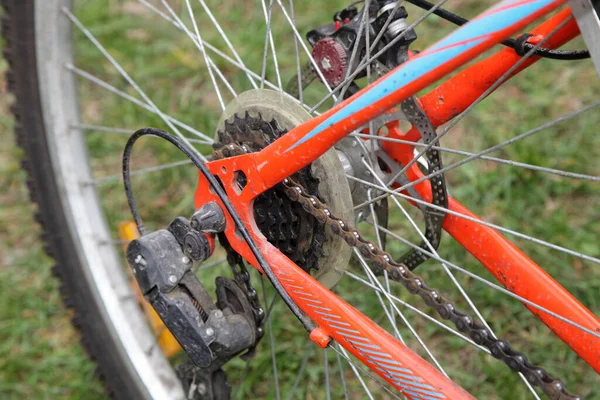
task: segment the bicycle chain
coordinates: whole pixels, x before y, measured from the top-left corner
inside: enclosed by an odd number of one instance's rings
[[[455,306],[436,290],[428,287],[422,278],[413,273],[406,265],[394,261],[389,254],[378,247],[373,243],[363,238],[359,232],[342,219],[333,215],[326,206],[316,198],[306,193],[303,188],[291,179],[287,178],[282,183],[286,188],[286,193],[292,200],[300,202],[305,210],[315,217],[318,221],[329,226],[333,233],[340,236],[351,246],[357,248],[364,257],[375,264],[379,271],[386,270],[390,278],[402,284],[410,293],[418,295],[444,319],[452,321],[458,330],[466,334],[477,344],[485,347],[490,350],[493,356],[508,365],[514,371],[522,373],[531,384],[540,388],[553,400],[583,400],[581,396],[571,394],[560,380],[553,377],[541,367],[531,364],[524,355],[514,350],[508,342],[494,337],[490,330],[469,316],[457,310]]]
[[[390,254],[381,249],[372,242],[363,238],[360,232],[342,219],[333,215],[326,205],[317,198],[306,192],[302,186],[289,177],[279,184],[284,187],[284,193],[293,201],[299,202],[305,211],[315,217],[319,223],[326,224],[331,229],[332,233],[341,237],[351,246],[357,248],[362,255],[376,266],[375,272],[380,273],[385,269],[388,273],[390,278],[402,284],[411,294],[415,294],[422,298],[426,304],[434,309],[443,319],[451,321],[459,331],[465,334],[477,344],[488,349],[494,357],[508,365],[513,371],[522,373],[530,384],[541,389],[551,400],[584,400],[581,396],[570,393],[560,380],[552,376],[543,368],[533,364],[521,353],[514,350],[507,341],[495,338],[491,331],[471,317],[460,311],[436,290],[428,287],[422,278],[412,272],[406,265],[394,261]],[[240,146],[229,144],[228,149],[228,156],[247,154],[245,150]]]
[[[239,287],[245,288],[246,296],[249,301],[254,314],[256,325],[257,339],[256,344],[264,335],[264,328],[263,326],[266,314],[260,303],[256,289],[253,288],[251,284],[250,275],[244,263],[241,255],[234,251],[229,247],[224,245],[227,255],[227,260],[234,275],[234,278]],[[220,240],[221,244],[228,243],[224,240]],[[252,353],[254,349],[253,348],[247,353]]]

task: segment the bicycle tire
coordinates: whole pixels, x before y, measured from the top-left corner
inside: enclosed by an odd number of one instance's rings
[[[69,222],[63,210],[61,189],[54,172],[45,125],[39,86],[39,65],[36,54],[35,0],[2,0],[1,5],[4,12],[2,18],[2,36],[5,41],[4,56],[8,63],[7,79],[9,92],[13,94],[15,100],[10,108],[15,120],[14,132],[18,146],[22,149],[24,154],[21,164],[27,175],[27,184],[31,201],[39,207],[34,219],[42,226],[42,239],[45,251],[55,262],[51,272],[60,282],[60,293],[65,305],[73,311],[72,323],[79,331],[82,344],[90,357],[96,364],[96,372],[110,397],[117,399],[136,399],[147,398],[149,394],[136,376],[132,375],[132,369],[110,325],[102,318],[104,305],[100,302],[85,272],[81,258],[69,228]]]

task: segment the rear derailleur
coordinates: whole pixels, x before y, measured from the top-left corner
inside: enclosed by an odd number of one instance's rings
[[[261,320],[256,318],[252,305],[245,292],[235,281],[222,277],[216,277],[216,304],[191,268],[211,256],[214,246],[214,234],[224,230],[225,219],[220,207],[213,203],[209,203],[196,212],[190,221],[182,217],[176,218],[168,227],[145,235],[130,243],[127,250],[127,260],[145,298],[153,307],[169,330],[177,340],[189,359],[178,368],[178,373],[182,379],[189,399],[229,399],[231,389],[221,366],[239,354],[245,359],[252,356],[255,348],[262,335]]]

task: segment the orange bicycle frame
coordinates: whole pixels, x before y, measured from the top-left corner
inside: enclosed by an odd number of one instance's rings
[[[520,31],[533,21],[562,5],[565,0],[513,0],[500,3],[329,111],[295,128],[259,152],[208,162],[209,170],[221,179],[231,203],[236,209],[273,272],[285,290],[298,306],[317,326],[310,334],[312,340],[323,348],[333,339],[410,399],[465,399],[471,396],[380,327],[306,273],[266,240],[254,223],[252,203],[257,196],[312,162],[342,138],[459,67],[506,38]],[[446,216],[443,228],[482,263],[507,289],[536,305],[526,305],[536,315],[596,371],[600,372],[600,334],[594,335],[588,331],[600,332],[600,321],[542,269],[494,229],[477,223],[478,217],[452,197],[448,207],[453,213]],[[472,104],[521,58],[511,49],[505,49],[469,67],[419,99],[421,106],[435,126],[444,124]],[[567,7],[532,31],[535,39],[556,31],[543,46],[557,48],[580,33]],[[226,235],[232,247],[257,269],[261,269],[245,241],[237,235],[233,220],[227,215]],[[414,158],[413,146],[384,141],[383,149],[400,164],[405,165]],[[201,175],[195,199],[197,208],[210,201],[221,202]],[[421,137],[415,128],[405,133],[392,126],[387,136],[415,142]],[[423,200],[431,201],[431,189],[428,180],[413,185]],[[244,171],[248,183],[240,192],[233,189],[236,171]],[[424,176],[415,165],[406,172],[412,182]],[[513,75],[537,61],[533,56],[513,71]],[[570,324],[547,313],[544,308],[574,323]]]

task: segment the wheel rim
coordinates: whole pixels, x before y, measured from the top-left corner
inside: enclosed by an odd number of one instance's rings
[[[79,239],[78,248],[86,275],[92,284],[88,286],[96,289],[97,301],[104,306],[105,314],[98,316],[106,320],[125,350],[120,355],[129,357],[125,364],[130,366],[132,377],[139,376],[139,381],[135,382],[144,392],[157,398],[183,398],[183,393],[174,372],[158,351],[153,357],[146,352],[154,346],[154,338],[140,312],[122,269],[122,262],[113,244],[113,238],[109,232],[104,215],[93,185],[84,184],[93,180],[87,157],[87,148],[83,136],[71,127],[79,122],[79,117],[75,83],[73,75],[65,72],[65,63],[72,63],[72,54],[70,46],[71,24],[60,10],[70,5],[70,1],[58,1],[50,2],[40,1],[36,3],[36,37],[45,38],[36,45],[37,60],[46,60],[39,70],[40,75],[40,91],[44,116],[54,116],[44,121],[56,173],[64,192],[63,204],[68,216],[72,237]],[[70,157],[55,157],[65,145],[72,152]]]

